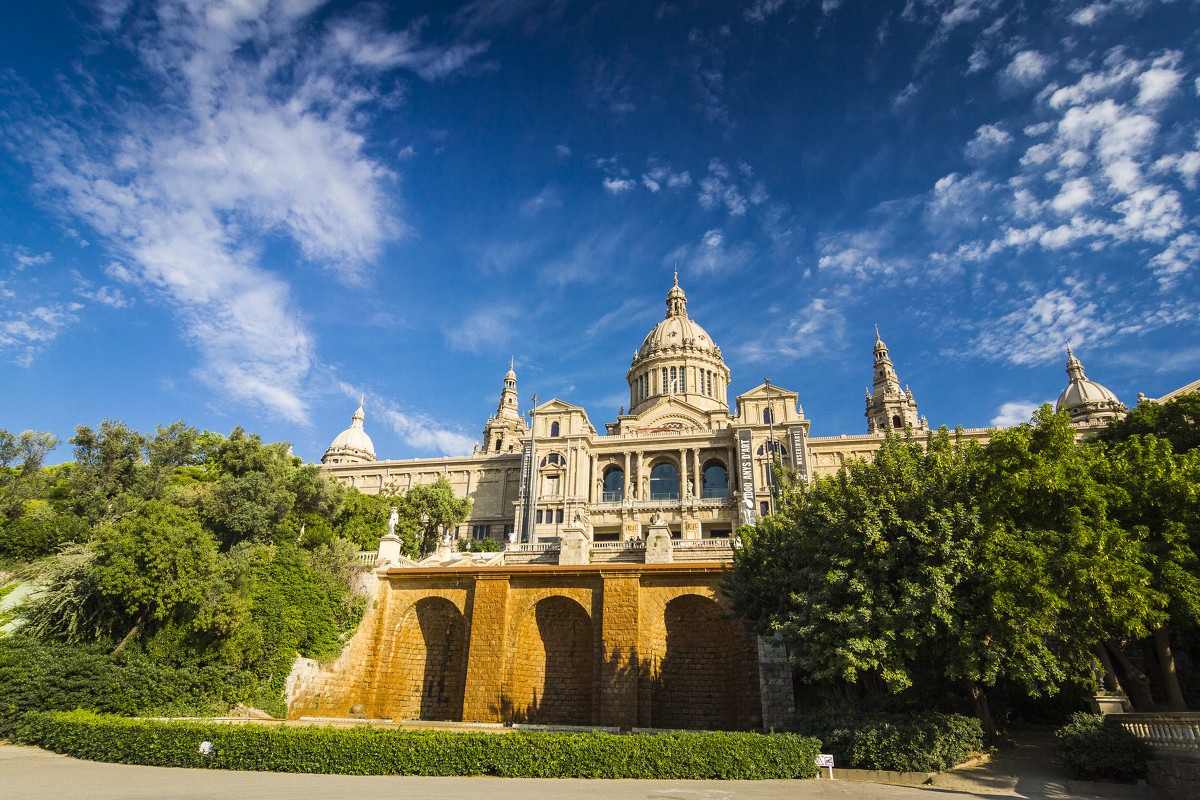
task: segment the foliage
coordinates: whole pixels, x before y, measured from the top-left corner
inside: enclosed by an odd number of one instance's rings
[[[71,710],[81,708],[116,714],[209,714],[229,708],[223,697],[228,687],[237,685],[236,677],[217,670],[174,669],[133,655],[112,658],[103,646],[50,644],[15,635],[0,638],[0,738],[11,737],[19,718],[29,711]]]
[[[45,585],[36,598],[26,603],[22,611],[24,622],[20,629],[22,635],[43,641],[73,644],[110,641],[115,629],[125,625],[126,618],[117,604],[100,592],[93,570],[96,553],[90,545],[73,544],[66,546],[57,554],[38,564],[37,580]]]
[[[1115,420],[1098,433],[1096,439],[1108,443],[1115,443],[1133,436],[1151,434],[1169,441],[1175,453],[1180,454],[1197,449],[1200,445],[1200,393],[1184,393],[1166,403],[1139,403],[1123,420]]]
[[[91,532],[85,520],[69,513],[61,514],[54,511],[46,501],[35,499],[25,502],[26,512],[15,518],[6,520],[0,517],[0,558],[28,561],[53,553],[62,545],[73,542],[87,542]]]
[[[817,740],[789,734],[715,733],[680,733],[660,735],[632,735],[519,732],[504,734],[265,726],[256,725],[234,726],[180,722],[162,723],[101,716],[85,712],[30,714],[19,735],[23,741],[80,758],[147,765],[333,774],[416,775],[436,776],[491,775],[500,777],[686,779],[780,779],[816,777]],[[211,743],[211,754],[203,755],[199,747],[203,740]]]
[[[37,496],[42,487],[43,480],[41,465],[46,455],[59,444],[59,439],[50,433],[27,430],[17,436],[0,428],[0,520],[12,520],[21,516],[25,502]],[[12,466],[15,462],[20,462],[16,467]]]
[[[345,491],[341,511],[334,523],[334,530],[337,535],[352,542],[361,550],[375,550],[381,538],[387,531],[391,507],[395,506],[399,508],[403,506],[402,498],[391,494],[371,495],[365,494],[352,487]],[[407,514],[402,516],[394,532],[403,540],[402,548],[405,553],[417,552],[419,534],[418,523]]]
[[[458,545],[459,552],[498,552],[501,548],[500,544],[490,537],[478,540],[472,539],[460,539]]]
[[[839,767],[910,772],[940,772],[966,760],[974,752],[982,748],[983,732],[978,720],[956,714],[920,713],[892,714],[838,714],[804,714],[791,718],[785,727],[788,731],[820,739],[823,752],[832,753]]]
[[[1117,720],[1079,711],[1074,715],[1070,723],[1056,731],[1056,755],[1078,778],[1130,781],[1145,777],[1152,753],[1148,745],[1118,724]]]
[[[434,483],[415,486],[408,490],[403,499],[406,513],[409,517],[422,523],[422,533],[419,554],[413,553],[409,555],[427,555],[437,548],[439,540],[439,532],[456,526],[469,516],[472,502],[470,498],[456,498],[452,487],[445,477],[440,476]]]

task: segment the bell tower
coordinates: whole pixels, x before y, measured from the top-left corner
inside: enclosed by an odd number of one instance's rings
[[[876,340],[873,351],[874,359],[873,390],[867,390],[865,415],[868,422],[868,434],[883,433],[889,426],[899,432],[910,426],[916,431],[928,431],[927,421],[917,413],[917,404],[910,389],[906,386],[902,390],[886,345],[881,339],[876,325]]]
[[[514,362],[510,358],[510,368],[506,374],[497,411],[488,421],[483,431],[481,452],[495,453],[519,451],[521,439],[528,435],[528,427],[519,411]]]

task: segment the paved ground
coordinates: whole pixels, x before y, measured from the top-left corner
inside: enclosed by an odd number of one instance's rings
[[[628,798],[653,798],[660,800],[954,800],[958,798],[1038,797],[1120,800],[1157,800],[1148,787],[1074,783],[1068,780],[1048,751],[1048,736],[1033,735],[989,764],[935,776],[931,786],[898,786],[856,781],[640,781],[335,776],[178,769],[109,764],[77,760],[31,747],[0,746],[0,797],[4,800],[57,800],[61,798],[87,798],[91,800],[160,800],[318,798],[366,800],[405,800],[409,798],[445,800],[484,798],[491,800],[614,800]]]

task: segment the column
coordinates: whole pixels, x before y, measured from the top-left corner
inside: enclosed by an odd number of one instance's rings
[[[600,627],[602,644],[598,654],[602,660],[599,671],[599,682],[594,691],[593,712],[593,725],[633,727],[639,725],[638,711],[640,663],[638,650],[640,571],[623,570],[619,572],[602,573],[602,612]]]
[[[695,492],[694,497],[701,500],[703,496],[703,477],[701,472],[700,455],[700,447],[692,448],[694,485]]]
[[[467,684],[465,692],[462,717],[462,721],[502,722],[501,707],[502,666],[505,662],[507,606],[509,584],[507,575],[485,575],[477,576],[472,595],[469,622],[470,627],[468,651]]]
[[[625,450],[624,457],[623,490],[623,501],[627,502],[630,498],[630,452]]]
[[[680,466],[679,481],[679,493],[681,505],[687,495],[687,467],[686,450],[680,447],[679,454],[679,462]]]

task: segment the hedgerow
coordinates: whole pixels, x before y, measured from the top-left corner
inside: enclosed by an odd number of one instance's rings
[[[930,713],[921,715],[877,713],[805,714],[792,718],[786,726],[789,731],[820,739],[823,752],[833,754],[838,767],[909,772],[940,772],[966,760],[971,752],[981,750],[983,743],[982,727],[977,719],[955,714]]]
[[[157,766],[332,774],[570,778],[711,779],[780,779],[816,777],[817,740],[791,734],[713,733],[677,733],[657,735],[537,732],[488,733],[388,730],[366,727],[346,729],[273,725],[231,725],[140,720],[78,712],[36,712],[26,715],[18,735],[21,741],[74,757],[99,761]]]
[[[1072,716],[1071,723],[1055,731],[1057,756],[1077,778],[1085,779],[1132,780],[1145,777],[1152,754],[1150,747],[1133,734],[1119,725],[1117,720],[1079,711]]]

